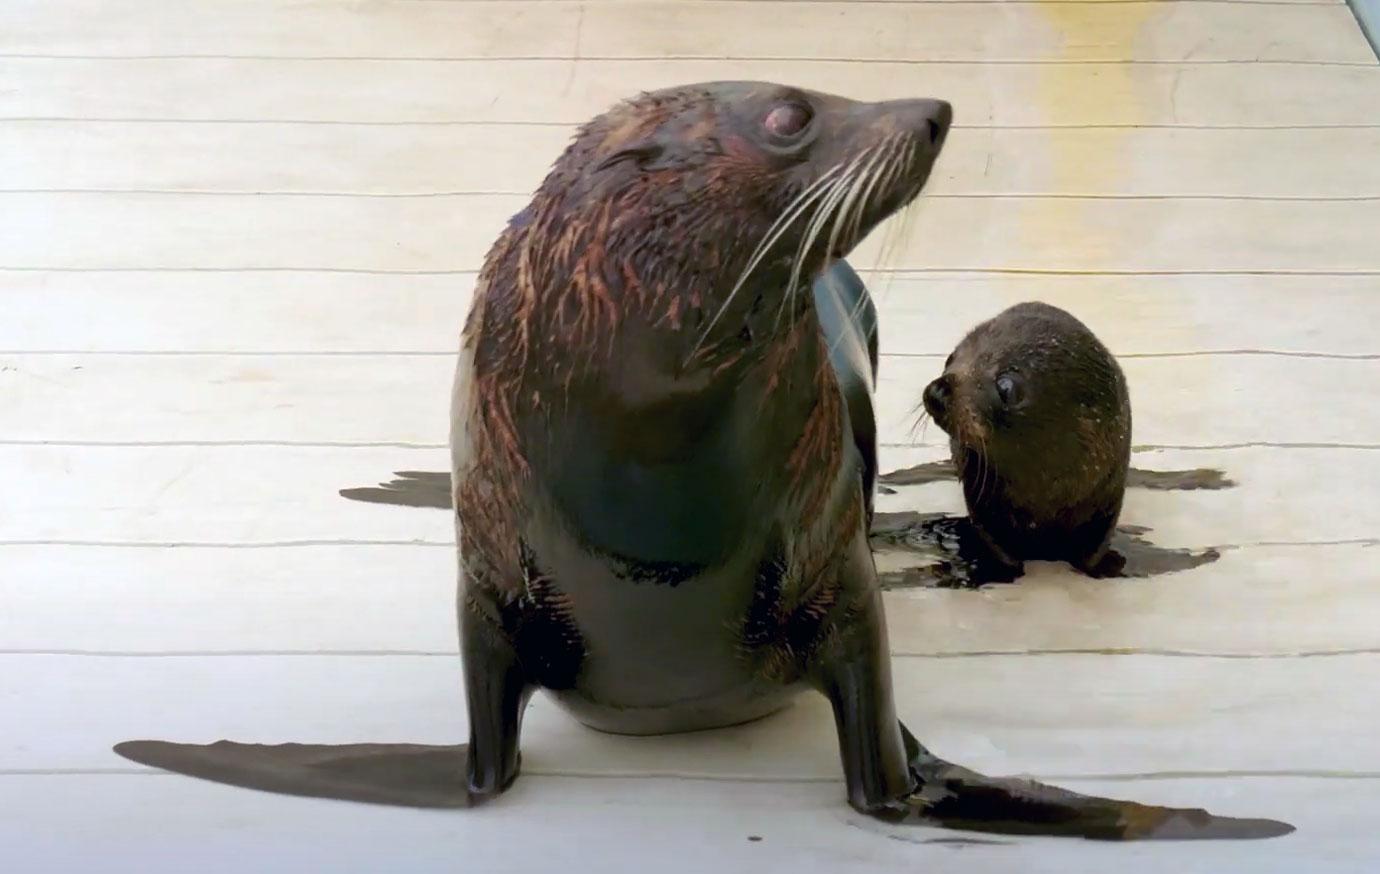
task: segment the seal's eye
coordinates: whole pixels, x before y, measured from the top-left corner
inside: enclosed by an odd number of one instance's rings
[[[808,107],[799,103],[791,102],[777,105],[766,116],[763,123],[767,131],[774,136],[782,138],[792,138],[800,134],[808,125],[812,117],[812,113]]]
[[[1002,374],[995,379],[995,387],[998,395],[1004,405],[1009,407],[1019,404],[1024,394],[1020,378],[1013,374]]]

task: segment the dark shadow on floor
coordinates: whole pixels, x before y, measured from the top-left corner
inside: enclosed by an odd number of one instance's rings
[[[451,508],[450,473],[443,471],[397,471],[392,480],[375,486],[342,489],[339,493],[347,499],[371,503],[421,508],[447,509]],[[1236,484],[1221,471],[1212,469],[1157,471],[1132,468],[1128,475],[1128,487],[1161,490],[1213,490],[1229,488]],[[921,464],[883,474],[879,479],[880,483],[890,486],[921,485],[933,482],[956,480],[956,474],[951,461],[941,460]],[[886,493],[894,493],[894,489],[886,489]]]
[[[452,505],[450,472],[408,471],[397,471],[393,480],[375,487],[362,487],[343,489],[338,493],[347,499],[371,503],[438,509],[450,509]]]
[[[1237,483],[1227,478],[1221,470],[1203,468],[1183,470],[1159,471],[1132,468],[1128,471],[1127,487],[1157,490],[1218,490],[1233,487]],[[879,482],[893,486],[928,484],[934,482],[956,480],[957,475],[951,460],[945,459],[924,463],[883,474],[879,478]]]
[[[879,572],[879,582],[884,590],[908,588],[975,588],[984,585],[1015,582],[1022,575],[991,556],[968,518],[938,513],[897,512],[876,514],[869,538],[874,551],[891,553],[904,552],[926,562],[915,566]],[[1221,553],[1213,547],[1199,551],[1159,547],[1144,537],[1150,529],[1140,526],[1122,525],[1114,532],[1103,578],[1142,578],[1194,568],[1218,560]]]
[[[971,588],[989,584],[1014,582],[1021,575],[990,557],[967,518],[937,513],[902,512],[877,514],[869,536],[874,550],[892,553],[904,552],[923,562],[917,566],[881,572],[879,578],[884,589],[913,588]],[[1217,560],[1221,554],[1214,549],[1197,550],[1160,548],[1144,536],[1149,528],[1122,525],[1113,537],[1107,576],[1142,578],[1194,568]],[[396,471],[393,479],[375,486],[341,489],[340,495],[351,500],[386,505],[443,510],[452,508],[450,473],[443,471]],[[1157,471],[1132,468],[1128,474],[1128,487],[1161,490],[1219,490],[1236,485],[1221,470],[1207,469]],[[956,479],[953,463],[946,459],[920,464],[881,475],[878,481],[886,486],[912,486]]]

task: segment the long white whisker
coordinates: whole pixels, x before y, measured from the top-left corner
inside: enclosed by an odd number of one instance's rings
[[[844,177],[832,187],[829,194],[825,197],[805,233],[798,248],[787,288],[789,294],[793,294],[800,280],[800,276],[804,261],[834,209],[845,195],[851,183],[851,175]]]
[[[916,202],[912,201],[900,210],[898,221],[891,222],[886,230],[878,256],[877,273],[884,275],[876,287],[879,300],[888,298],[897,275],[897,269],[881,269],[895,253],[895,250],[910,238],[911,225],[915,214]],[[905,154],[898,164],[901,171],[913,165],[920,145],[912,138],[906,149],[898,149],[898,155]]]
[[[831,254],[836,251],[842,230],[849,223],[848,218],[860,202],[859,195],[869,182],[885,155],[885,149],[880,146],[871,150],[869,154],[865,153],[867,162],[856,175],[850,190],[838,209],[830,235],[827,251]]]
[[[881,251],[879,253],[878,268],[889,261],[910,237],[911,224],[915,213],[916,200],[913,200],[900,210],[899,221],[891,223]],[[906,160],[899,162],[893,173],[899,178],[900,171],[912,163],[918,146],[912,141],[906,153]],[[895,268],[889,272],[888,284],[894,277]]]
[[[773,333],[779,329],[781,317],[788,310],[793,311],[799,272],[802,260],[807,249],[807,241],[817,232],[817,228],[823,223],[839,193],[849,185],[852,174],[855,168],[850,166],[844,174],[835,179],[819,202],[807,223],[793,259],[791,277],[782,297],[773,321]]]
[[[685,356],[687,362],[693,356],[727,310],[733,299],[771,247],[797,218],[816,200],[823,196],[830,190],[827,183],[842,169],[842,165],[836,165],[824,173],[793,200],[768,230],[750,258],[742,273],[717,311]]]
[[[877,158],[885,154],[885,160],[879,162],[874,160],[869,166],[867,174],[862,177],[863,184],[859,187],[863,195],[855,201],[855,213],[846,219],[841,211],[840,217],[850,229],[848,239],[850,243],[856,244],[858,231],[878,181],[894,158],[886,151],[892,141],[889,137],[878,150]],[[845,315],[847,324],[854,323],[867,303],[867,295],[861,295]],[[846,329],[841,331],[826,351],[830,356],[850,333]],[[835,291],[835,304],[841,303]],[[836,242],[831,238],[831,252]],[[835,234],[838,234],[839,224],[835,225]]]
[[[791,222],[808,207],[810,203],[822,195],[833,177],[843,169],[844,164],[838,164],[828,170],[796,196],[786,207],[764,234],[763,239],[754,250],[740,280],[750,273],[760,259]]]
[[[893,160],[893,155],[887,155],[887,163],[881,165],[868,182],[864,189],[863,193],[849,227],[849,239],[855,245],[859,242],[858,238],[862,222],[868,210],[874,191],[878,190],[877,185],[890,161]]]

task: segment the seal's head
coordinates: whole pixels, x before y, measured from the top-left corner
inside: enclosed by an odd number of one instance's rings
[[[530,207],[508,228],[523,251],[525,274],[536,294],[552,292],[564,295],[564,305],[532,307],[555,316],[564,326],[583,324],[604,329],[641,311],[646,323],[689,328],[684,334],[716,343],[784,324],[785,297],[806,308],[811,295],[798,293],[832,260],[842,257],[877,224],[918,196],[942,147],[952,116],[949,104],[935,99],[867,103],[776,84],[720,81],[647,93],[617,106],[583,126],[538,191]]]
[[[1131,414],[1124,376],[1112,355],[1088,328],[1067,312],[1044,303],[1017,304],[971,330],[946,361],[944,373],[924,389],[924,407],[936,423],[950,435],[956,463],[964,477],[1000,476],[1006,497],[1053,513],[1086,497],[1092,490],[1122,486],[1129,461]]]

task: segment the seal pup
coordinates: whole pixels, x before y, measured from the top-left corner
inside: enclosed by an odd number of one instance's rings
[[[832,350],[810,287],[877,224],[918,196],[945,141],[952,109],[937,99],[865,103],[770,83],[720,81],[643,94],[585,124],[539,189],[526,214],[503,231],[486,258],[463,336],[452,407],[452,478],[459,550],[459,622],[470,742],[438,760],[425,748],[128,743],[118,749],[133,760],[242,785],[306,795],[440,806],[466,806],[494,800],[518,778],[521,714],[540,688],[583,723],[609,733],[652,734],[728,726],[762,717],[809,691],[832,702],[849,804],[876,818],[999,832],[1075,835],[1092,838],[1237,837],[1283,834],[1288,825],[1090,797],[1030,782],[987,778],[931,755],[896,719],[883,606],[867,537],[870,438],[857,430],[853,403],[871,405],[868,342],[843,292],[837,321],[853,353]],[[395,775],[416,770],[429,779],[410,797]],[[851,378],[870,391],[844,393]]]
[[[923,390],[923,405],[936,424],[949,435],[952,460],[961,482],[969,517],[991,555],[1018,574],[1024,560],[1062,560],[1091,575],[1110,575],[1120,571],[1120,556],[1107,550],[1122,507],[1130,462],[1132,414],[1125,378],[1113,355],[1081,321],[1062,309],[1038,301],[1017,304],[971,329],[946,360],[944,372]]]

